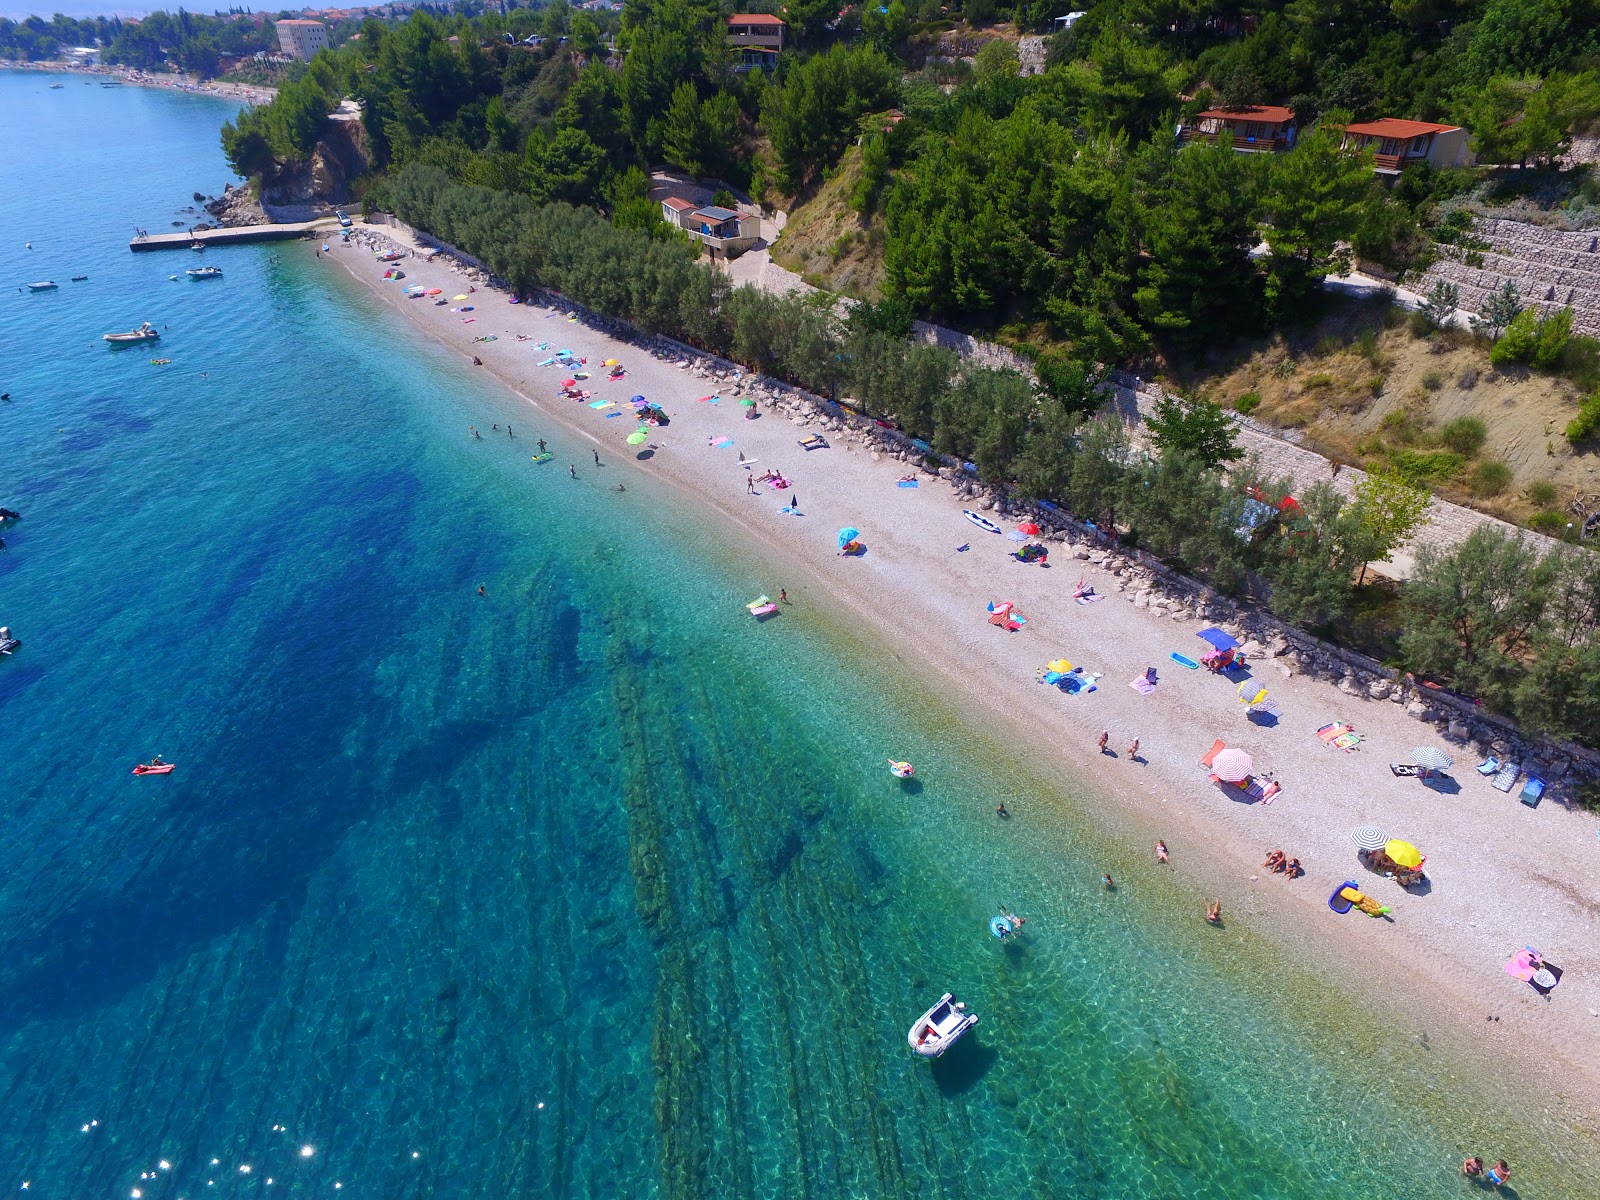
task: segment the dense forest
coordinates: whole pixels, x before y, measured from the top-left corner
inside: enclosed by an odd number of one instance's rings
[[[1046,70],[1024,75],[1013,37],[986,37],[942,7],[786,8],[792,39],[773,75],[739,72],[723,34],[726,11],[685,0],[630,0],[618,17],[552,7],[470,20],[421,14],[396,27],[376,21],[224,131],[225,150],[242,175],[311,151],[336,100],[357,97],[378,164],[365,198],[485,260],[519,292],[549,286],[604,312],[704,346],[827,395],[843,395],[1018,494],[1060,502],[1232,594],[1254,593],[1287,619],[1333,634],[1370,600],[1357,581],[1422,521],[1428,495],[1401,477],[1378,471],[1354,500],[1316,487],[1262,539],[1238,535],[1246,498],[1283,496],[1291,486],[1240,460],[1226,413],[1199,398],[1175,400],[1149,425],[1154,456],[1133,448],[1121,423],[1094,418],[1103,368],[1216,341],[1231,330],[1287,328],[1324,304],[1321,279],[1356,256],[1400,271],[1429,253],[1439,200],[1474,183],[1472,170],[1415,168],[1385,187],[1365,153],[1342,148],[1341,125],[1371,115],[1448,118],[1468,126],[1481,162],[1549,163],[1600,110],[1593,6],[1583,0],[1300,0],[1278,5],[1108,0],[1050,42]],[[1592,739],[1600,724],[1600,561],[1586,551],[1558,550],[1542,560],[1515,541],[1481,536],[1451,555],[1429,555],[1386,615],[1393,656],[1542,729]],[[776,298],[729,282],[659,218],[647,172],[665,163],[784,207],[805,200],[849,152],[860,160],[850,203],[884,228],[885,298],[839,314],[828,299]],[[1306,123],[1289,151],[1239,155],[1225,142],[1179,148],[1174,125],[1206,107],[1247,102],[1290,104]],[[917,313],[977,327],[1025,328],[1037,378],[974,367],[906,336]],[[990,0],[967,0],[965,22],[1009,17],[1047,26],[1054,6],[998,13]],[[965,37],[973,55],[945,56],[949,37]]]
[[[206,16],[190,13],[181,8],[176,13],[156,12],[139,21],[124,21],[116,17],[78,20],[58,14],[49,21],[33,16],[19,23],[0,18],[0,58],[47,61],[71,47],[100,47],[103,61],[148,70],[163,70],[169,62],[183,70],[204,77],[214,76],[222,56],[248,56],[264,50],[277,50],[277,40],[270,21],[259,24],[237,12]]]

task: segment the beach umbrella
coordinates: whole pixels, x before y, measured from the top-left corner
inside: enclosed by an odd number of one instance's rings
[[[627,443],[631,445],[640,445],[647,441],[649,437],[649,431],[646,427],[641,427],[627,438]]]
[[[1453,759],[1441,749],[1430,747],[1415,747],[1412,752],[1413,760],[1417,765],[1433,771],[1446,771],[1453,765]]]
[[[1028,539],[1028,535],[1019,529],[1006,535],[1007,539],[1018,542],[1024,542]]]
[[[1032,522],[1024,522],[1018,526],[1017,532],[1029,536],[1035,536],[1039,535],[1041,531],[1039,526]]]
[[[1072,669],[1072,664],[1063,658],[1059,658],[1048,663],[1048,670],[1063,674],[1070,672]]]
[[[1245,681],[1238,686],[1237,693],[1240,701],[1245,704],[1251,706],[1262,703],[1267,697],[1267,690],[1255,681]]]
[[[839,530],[837,542],[838,548],[842,550],[849,543],[859,537],[859,530],[852,527],[844,527]]]
[[[468,298],[466,294],[459,294],[451,298],[454,300],[464,300]]]
[[[427,289],[426,295],[438,295],[442,294],[442,289],[436,288]]]
[[[636,395],[632,397],[632,402],[636,405],[647,403],[646,398],[642,395]]]
[[[1387,832],[1380,828],[1372,825],[1363,825],[1352,831],[1350,835],[1352,841],[1359,849],[1367,851],[1375,851],[1383,848],[1389,841]]]
[[[565,388],[575,387],[577,383],[576,379],[572,378],[569,378],[562,381],[561,386]]]
[[[755,407],[756,401],[752,398],[747,397],[740,400],[740,407]]]
[[[1386,842],[1383,848],[1385,854],[1400,867],[1407,869],[1414,869],[1420,865],[1423,857],[1421,853],[1413,844],[1396,839]]]
[[[1237,640],[1217,627],[1212,627],[1198,631],[1197,636],[1208,642],[1218,651],[1225,651],[1238,648],[1240,644]]]
[[[609,367],[618,365],[619,360],[613,359],[604,359],[602,365]]]
[[[1213,761],[1213,769],[1218,778],[1228,783],[1237,783],[1249,777],[1253,769],[1253,760],[1247,752],[1235,747],[1231,747],[1219,752]]]

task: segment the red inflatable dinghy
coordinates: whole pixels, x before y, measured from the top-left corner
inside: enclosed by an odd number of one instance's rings
[[[163,775],[171,773],[175,768],[175,764],[164,763],[160,764],[139,764],[131,771],[135,775]]]

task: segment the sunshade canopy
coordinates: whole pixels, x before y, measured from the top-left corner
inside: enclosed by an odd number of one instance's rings
[[[1383,848],[1386,855],[1399,866],[1409,869],[1414,869],[1421,864],[1423,856],[1415,846],[1402,840],[1394,839],[1387,842]]]
[[[1198,631],[1197,636],[1213,645],[1219,652],[1240,647],[1240,642],[1219,628],[1212,627]]]
[[[1072,671],[1072,664],[1063,658],[1059,658],[1051,661],[1047,666],[1050,671],[1061,673],[1066,673]]]
[[[1253,768],[1253,760],[1248,753],[1236,747],[1229,747],[1217,754],[1212,765],[1215,773],[1222,781],[1237,783],[1249,777]]]
[[[638,429],[626,439],[628,444],[633,445],[640,445],[647,441],[649,437],[649,431],[645,428]]]
[[[844,527],[839,530],[838,535],[838,547],[841,549],[850,542],[859,537],[859,530],[853,527]]]
[[[1452,758],[1445,752],[1435,747],[1429,746],[1413,748],[1413,757],[1416,764],[1431,770],[1443,771],[1449,769],[1453,763]]]
[[[1383,848],[1389,841],[1387,832],[1381,828],[1373,825],[1363,825],[1352,831],[1350,835],[1352,841],[1360,850],[1375,851]]]
[[[1031,536],[1037,536],[1040,532],[1040,528],[1036,523],[1030,522],[1025,522],[1018,525],[1018,532]]]

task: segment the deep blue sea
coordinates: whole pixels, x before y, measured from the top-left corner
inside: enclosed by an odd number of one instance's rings
[[[62,1200],[126,1196],[865,1198],[1456,1196],[1464,1153],[1507,1154],[1528,1186],[1558,1176],[1537,1129],[1486,1108],[1417,1041],[1264,938],[1203,936],[1196,897],[1096,818],[1097,797],[1033,775],[1025,753],[968,732],[927,683],[820,614],[793,613],[757,628],[742,602],[786,584],[719,525],[640,477],[624,493],[529,462],[531,438],[568,439],[291,245],[214,251],[222,280],[188,281],[195,254],[129,254],[130,233],[195,219],[180,209],[228,179],[216,138],[229,106],[203,98],[0,71],[0,497],[23,518],[0,531],[0,617],[24,642],[0,672],[0,1190]],[[936,1066],[910,1060],[906,1028],[948,986],[982,1015],[976,1034]],[[109,351],[99,335],[150,320],[166,330],[159,347]],[[986,930],[999,904],[1034,917],[1020,943],[1002,946]],[[905,789],[884,770],[889,753],[917,761],[923,781]],[[157,752],[179,765],[169,778],[133,778],[130,767]],[[520,439],[472,441],[465,429],[509,420]]]

